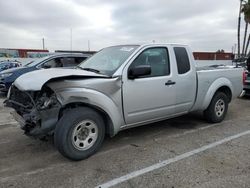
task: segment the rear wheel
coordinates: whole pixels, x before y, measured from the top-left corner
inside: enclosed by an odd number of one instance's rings
[[[218,123],[224,120],[225,117],[228,109],[228,104],[229,100],[226,94],[221,92],[217,92],[212,99],[209,106],[208,107],[204,112],[204,115],[208,122],[214,123]]]
[[[58,123],[55,130],[54,140],[57,148],[62,155],[72,160],[81,160],[86,158],[95,153],[101,146],[104,139],[105,133],[105,127],[103,119],[95,110],[85,107],[80,107],[69,110],[67,110]]]

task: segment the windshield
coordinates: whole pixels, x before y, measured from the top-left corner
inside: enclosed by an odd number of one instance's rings
[[[90,71],[99,72],[97,73],[104,74],[110,76],[123,64],[126,60],[138,47],[137,45],[124,45],[122,46],[116,46],[105,48],[91,57],[86,60],[79,65],[80,68],[83,69]]]
[[[35,66],[39,64],[43,61],[49,58],[50,57],[52,56],[44,56],[46,57],[35,59],[37,60],[34,60],[25,65],[26,66],[31,67]]]

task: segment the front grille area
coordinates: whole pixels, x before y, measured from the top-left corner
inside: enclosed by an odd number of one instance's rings
[[[29,93],[22,91],[21,91],[17,88],[15,86],[11,86],[11,88],[9,96],[8,102],[12,104],[10,105],[15,109],[20,112],[20,110],[23,111],[31,110],[33,108],[33,104],[32,99]]]

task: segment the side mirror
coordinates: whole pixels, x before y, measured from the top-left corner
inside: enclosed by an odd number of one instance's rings
[[[140,65],[138,66],[137,66],[133,68],[131,68],[128,72],[128,77],[129,79],[133,79],[144,76],[152,74],[151,73],[151,67],[148,65]]]
[[[51,65],[45,63],[42,67],[42,68],[46,69],[51,68]]]

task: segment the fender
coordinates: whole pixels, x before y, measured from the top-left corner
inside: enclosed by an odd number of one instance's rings
[[[206,95],[205,96],[204,101],[202,105],[202,109],[206,109],[209,105],[214,95],[218,89],[224,86],[227,86],[231,91],[233,95],[233,88],[232,84],[229,79],[222,77],[224,78],[219,78],[214,81],[210,86],[208,90]]]
[[[120,129],[120,127],[125,124],[124,123],[122,113],[119,108],[113,100],[106,95],[98,91],[92,89],[82,88],[72,88],[68,89],[65,89],[61,91],[56,92],[59,102],[64,106],[71,103],[83,103],[98,107],[98,108],[107,113],[110,118],[112,122],[112,128],[113,132],[110,134],[113,135],[117,134]]]

